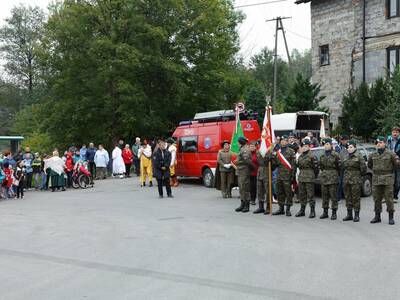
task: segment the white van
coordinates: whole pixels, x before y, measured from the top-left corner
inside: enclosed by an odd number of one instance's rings
[[[319,111],[299,111],[301,112],[291,113],[276,114],[271,116],[273,131],[274,129],[275,136],[281,136],[285,134],[293,133],[297,136],[305,136],[308,132],[312,132],[315,137],[319,137],[320,133],[321,125],[321,119],[324,119],[325,132],[328,137],[330,135],[329,122],[329,116],[327,113]]]

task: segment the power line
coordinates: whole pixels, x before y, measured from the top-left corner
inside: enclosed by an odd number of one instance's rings
[[[281,2],[285,2],[288,0],[275,0],[273,1],[265,2],[249,4],[237,6],[234,7],[234,9],[241,8],[257,6],[262,5],[271,4]]]
[[[292,34],[304,39],[311,41],[311,38],[309,37],[307,37],[297,33],[286,28],[285,30]]]

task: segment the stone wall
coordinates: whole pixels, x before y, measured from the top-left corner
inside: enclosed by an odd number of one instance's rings
[[[358,86],[362,81],[362,40],[363,0],[316,0],[311,2],[312,32],[312,68],[313,72],[312,81],[321,84],[321,95],[326,97],[322,104],[330,109],[332,122],[337,125],[341,112],[341,100],[343,95],[348,89]],[[400,17],[389,19],[385,18],[385,0],[367,0],[366,13],[366,56],[366,81],[372,83],[378,78],[386,75],[386,48],[395,45],[400,45]],[[320,66],[319,59],[319,46],[329,44],[330,56],[330,64],[326,66]]]

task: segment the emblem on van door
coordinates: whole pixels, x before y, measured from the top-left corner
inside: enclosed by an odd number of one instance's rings
[[[204,140],[204,148],[207,149],[211,148],[211,139],[208,137],[207,136]]]
[[[244,131],[253,131],[253,128],[251,123],[246,123],[245,128],[244,126]]]

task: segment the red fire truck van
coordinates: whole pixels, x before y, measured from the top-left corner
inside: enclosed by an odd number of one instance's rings
[[[177,142],[177,160],[176,175],[182,177],[194,177],[201,178],[205,187],[213,187],[216,167],[217,154],[221,147],[221,143],[225,140],[230,141],[235,127],[235,114],[233,110],[223,110],[196,114],[193,120],[180,122],[173,135]],[[250,141],[260,139],[260,128],[254,115],[245,111],[240,114],[241,123],[244,135]]]

